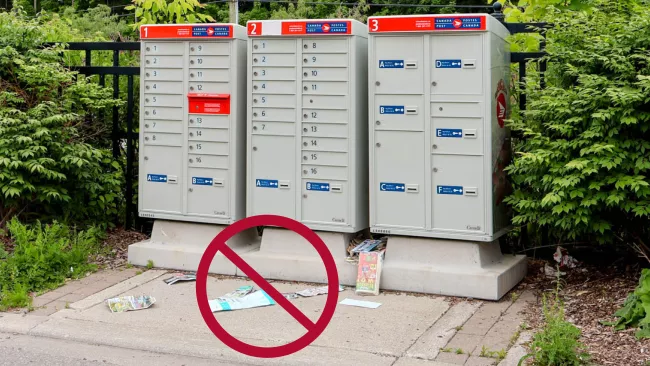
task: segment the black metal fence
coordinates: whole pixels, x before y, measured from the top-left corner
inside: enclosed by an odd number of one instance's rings
[[[99,85],[105,86],[107,74],[112,77],[113,98],[120,98],[120,78],[127,77],[126,110],[121,116],[118,106],[112,109],[112,130],[111,134],[113,155],[116,159],[121,157],[122,151],[122,144],[126,144],[124,172],[126,181],[125,193],[126,203],[126,211],[123,224],[126,228],[130,228],[138,222],[137,206],[134,202],[134,184],[137,180],[138,174],[137,167],[138,133],[134,124],[134,116],[138,115],[135,103],[136,91],[134,85],[136,76],[139,80],[140,66],[120,66],[120,52],[127,51],[140,51],[140,42],[81,42],[67,44],[67,51],[85,51],[85,66],[70,66],[71,69],[88,76],[93,75],[99,75]],[[529,61],[541,58],[545,55],[544,49],[546,44],[545,33],[547,23],[504,23],[511,34],[526,33],[539,33],[543,36],[540,42],[540,52],[517,52],[511,54],[511,63],[518,63],[519,91],[519,109],[522,111],[526,109],[526,96],[522,86],[526,76],[527,65]],[[113,51],[113,66],[92,66],[92,51]],[[543,73],[546,69],[546,63],[542,61],[538,67],[542,75],[542,87],[544,86]],[[498,12],[492,15],[503,22],[503,14]],[[126,122],[125,126],[120,122],[121,118],[125,118]],[[523,231],[521,235],[527,235]]]
[[[125,147],[125,161],[124,172],[126,184],[125,191],[126,210],[123,224],[127,228],[131,228],[137,220],[137,206],[134,202],[134,183],[138,177],[137,164],[138,133],[136,131],[134,116],[137,115],[135,79],[140,73],[140,66],[120,66],[120,52],[129,51],[140,51],[140,42],[75,42],[67,44],[67,51],[85,51],[84,66],[69,66],[70,69],[87,76],[98,75],[100,86],[106,86],[106,76],[112,76],[113,97],[117,99],[121,97],[120,84],[121,78],[126,77],[127,81],[126,100],[126,108],[121,115],[119,106],[112,109],[112,119],[111,138],[113,157],[116,159],[121,158],[123,153],[122,149]],[[113,66],[92,66],[93,51],[112,51]],[[99,118],[103,120],[106,116],[100,113]],[[126,125],[120,123],[124,118]]]

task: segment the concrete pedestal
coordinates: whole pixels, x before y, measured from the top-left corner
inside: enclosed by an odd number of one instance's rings
[[[498,300],[524,278],[527,270],[526,256],[520,255],[502,255],[498,241],[488,243],[438,239],[403,237],[394,236],[388,239],[380,288],[385,289],[465,297],[490,300]]]
[[[263,232],[261,245],[259,251],[242,254],[243,259],[265,278],[272,279],[321,283],[327,283],[327,274],[322,260],[315,248],[299,234],[285,229],[266,227]],[[340,284],[354,286],[356,282],[357,265],[346,262],[346,248],[356,234],[316,231],[317,235],[323,240],[336,262]],[[237,275],[244,275],[240,270]]]
[[[129,264],[145,266],[149,260],[154,262],[155,267],[181,270],[196,271],[204,251],[217,234],[223,230],[226,226],[162,220],[155,220],[153,227],[152,235],[150,240],[130,245],[128,253]],[[243,253],[258,250],[260,239],[254,228],[238,234],[226,242],[228,246],[240,255]],[[238,269],[218,251],[209,269],[210,273],[229,275],[237,275]]]

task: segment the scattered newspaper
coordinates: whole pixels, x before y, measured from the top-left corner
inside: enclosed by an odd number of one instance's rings
[[[106,300],[109,308],[113,313],[129,311],[139,310],[148,308],[153,305],[156,301],[154,297],[142,295],[143,296],[128,296],[118,297]]]
[[[230,299],[241,298],[250,294],[256,291],[254,287],[249,285],[247,286],[242,286],[236,289],[236,290],[226,294],[216,299],[218,301],[227,301],[227,299]]]
[[[228,297],[224,296],[214,300],[209,300],[209,305],[212,312],[228,311],[252,308],[275,305],[275,301],[267,294],[262,290],[258,290],[242,296]],[[236,293],[238,295],[245,293],[245,291],[240,292],[236,291],[230,294]],[[253,286],[245,286],[249,288]]]
[[[196,274],[194,272],[186,274],[178,273],[173,274],[172,277],[166,279],[163,281],[169,285],[175,284],[176,282],[183,281],[195,281],[196,279]]]
[[[296,292],[296,294],[301,296],[304,297],[311,297],[328,293],[328,286],[322,286],[324,287],[311,288]],[[339,292],[344,291],[344,288],[341,286],[339,286]]]

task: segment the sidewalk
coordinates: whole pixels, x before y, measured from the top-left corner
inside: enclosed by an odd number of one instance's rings
[[[383,293],[378,296],[362,297],[354,295],[354,290],[349,288],[339,294],[339,302],[348,297],[382,303],[378,309],[370,309],[339,305],[329,326],[314,343],[297,353],[281,359],[259,359],[245,356],[228,348],[212,334],[205,324],[196,305],[194,282],[183,282],[169,286],[162,281],[169,272],[164,270],[150,270],[138,275],[136,269],[125,270],[98,273],[35,299],[35,304],[48,306],[27,314],[0,313],[0,332],[69,340],[81,343],[166,354],[248,364],[309,365],[387,365],[406,366],[433,365],[516,365],[523,351],[515,342],[519,337],[523,316],[518,313],[535,300],[530,292],[509,296],[499,302],[487,302],[440,297]],[[229,312],[215,313],[215,317],[228,332],[242,341],[256,346],[276,346],[291,342],[304,334],[306,330],[280,306],[267,307]],[[150,309],[112,314],[103,300],[110,297],[139,294],[153,295],[157,301]],[[208,281],[208,294],[214,298],[253,282],[238,278],[210,277]],[[290,300],[315,323],[321,313],[326,295]],[[281,292],[302,290],[310,285],[270,282]]]

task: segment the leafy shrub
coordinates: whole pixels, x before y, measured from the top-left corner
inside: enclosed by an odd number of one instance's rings
[[[7,225],[9,234],[14,244],[14,250],[4,260],[0,260],[0,308],[27,306],[30,298],[29,293],[58,287],[68,278],[78,278],[90,271],[96,270],[96,266],[89,263],[89,257],[98,251],[98,242],[101,232],[94,228],[77,232],[62,224],[55,222],[49,225],[41,225],[40,221],[30,226],[20,223],[15,217]]]
[[[635,335],[638,339],[643,338],[650,338],[650,269],[642,269],[642,273],[640,278],[638,287],[626,299],[622,308],[617,311],[614,316],[619,318],[614,322],[603,322],[603,324],[614,326],[616,330],[623,330],[627,328],[639,328]]]
[[[650,248],[645,244],[649,236],[645,225],[650,215],[650,185],[647,178],[650,173],[650,52],[650,8],[631,1],[614,2],[605,0],[594,0],[595,6],[591,12],[555,13],[552,21],[558,25],[548,32],[549,70],[546,74],[547,88],[539,89],[539,78],[532,77],[526,88],[529,102],[527,111],[514,117],[509,126],[524,137],[516,143],[517,158],[507,169],[514,183],[514,193],[505,200],[515,208],[514,224],[522,225],[533,223],[553,228],[550,232],[558,242],[579,238],[593,241],[631,243],[636,248],[650,256]]]
[[[133,0],[133,4],[125,8],[125,10],[135,10],[135,15],[137,22],[132,26],[135,29],[144,24],[163,24],[186,23],[191,23],[214,22],[214,18],[205,14],[199,13],[198,10],[206,7],[197,0],[172,0],[169,2],[166,0]]]
[[[122,206],[122,173],[118,163],[113,160],[108,149],[99,149],[86,142],[91,136],[80,132],[86,114],[121,104],[112,98],[110,89],[103,88],[80,75],[65,68],[62,63],[62,47],[56,46],[45,48],[40,47],[47,33],[37,19],[27,19],[18,12],[0,13],[0,197],[0,229],[16,214],[29,219],[38,218],[61,217],[67,220],[101,223],[111,222]]]

